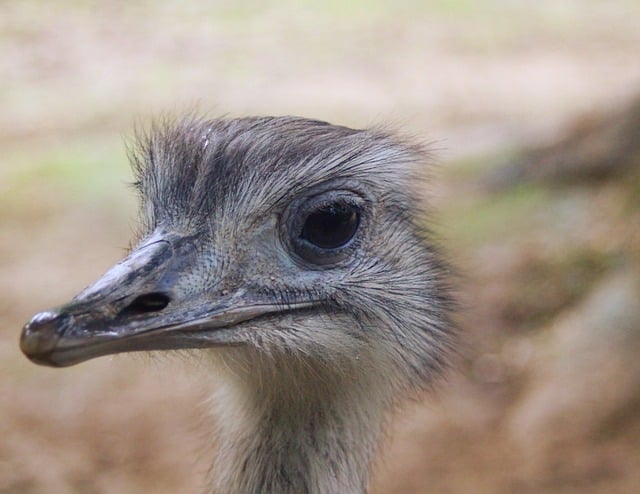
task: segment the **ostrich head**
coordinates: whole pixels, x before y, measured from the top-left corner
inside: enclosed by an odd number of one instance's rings
[[[424,161],[422,149],[381,131],[355,130],[308,119],[285,117],[185,121],[157,126],[136,146],[132,161],[141,202],[141,226],[138,240],[128,256],[64,306],[36,314],[22,331],[21,350],[35,363],[66,367],[94,357],[122,352],[175,349],[203,349],[229,384],[224,402],[232,415],[247,409],[256,416],[268,416],[272,429],[281,417],[290,431],[296,421],[309,431],[308,415],[301,410],[313,410],[314,425],[356,401],[369,403],[352,421],[360,421],[361,434],[401,394],[426,387],[440,368],[450,344],[449,301],[445,268],[417,217],[416,166]],[[367,462],[372,446],[368,444],[362,461]]]

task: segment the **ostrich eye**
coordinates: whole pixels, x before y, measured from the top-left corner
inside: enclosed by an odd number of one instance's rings
[[[321,249],[336,249],[345,245],[353,238],[360,223],[360,211],[355,205],[344,203],[333,203],[317,209],[307,216],[300,233],[300,238],[308,242]]]
[[[290,241],[297,258],[302,260],[309,264],[324,268],[330,267],[343,260],[360,242],[358,233],[366,219],[365,208],[365,202],[361,196],[350,191],[333,190],[314,196],[301,203],[294,203],[290,211],[289,221],[285,222]]]

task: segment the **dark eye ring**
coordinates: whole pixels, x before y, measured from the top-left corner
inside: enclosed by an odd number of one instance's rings
[[[355,243],[363,218],[363,201],[359,196],[346,192],[333,192],[314,197],[304,203],[297,211],[294,217],[291,233],[291,241],[297,255],[304,260],[315,265],[325,266],[339,262]]]

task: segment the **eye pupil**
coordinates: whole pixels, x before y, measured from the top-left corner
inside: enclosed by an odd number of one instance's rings
[[[348,243],[353,237],[359,225],[360,219],[360,214],[358,209],[354,205],[337,203],[324,206],[311,213],[306,219],[299,237],[322,249],[333,249],[341,247]]]

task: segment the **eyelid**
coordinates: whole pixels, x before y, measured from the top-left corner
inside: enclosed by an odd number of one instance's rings
[[[359,205],[358,196],[355,196],[351,193],[340,191],[336,191],[336,193],[329,196],[328,194],[322,194],[317,196],[313,196],[303,203],[301,209],[305,209],[310,212],[330,205],[342,202],[346,204],[355,205]]]

